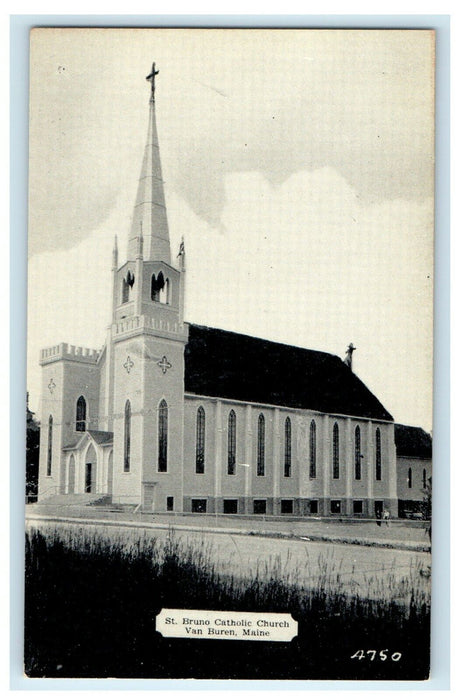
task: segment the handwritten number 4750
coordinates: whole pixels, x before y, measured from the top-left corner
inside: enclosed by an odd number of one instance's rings
[[[366,650],[368,651],[360,650],[356,651],[350,658],[353,659],[355,658],[359,660],[368,659],[371,661],[378,659],[381,661],[386,661],[390,659],[395,662],[400,661],[402,654],[399,652],[395,652],[390,655],[388,649],[379,650]]]

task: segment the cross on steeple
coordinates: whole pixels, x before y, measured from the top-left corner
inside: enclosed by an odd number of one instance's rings
[[[151,87],[152,99],[154,98],[155,86],[155,77],[159,72],[160,71],[155,69],[155,62],[153,62],[152,67],[151,73],[145,79],[151,83]]]

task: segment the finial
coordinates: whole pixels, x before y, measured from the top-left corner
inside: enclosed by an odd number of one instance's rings
[[[112,270],[116,270],[118,266],[118,249],[117,236],[115,235],[114,241],[114,245],[112,253]]]
[[[182,235],[178,254],[176,257],[179,257],[185,255],[185,247],[184,242],[184,238]]]
[[[350,343],[346,351],[346,358],[345,356],[344,362],[350,369],[351,371],[352,367],[352,358],[353,352],[358,348],[354,347],[353,343]]]
[[[151,73],[145,79],[151,83],[151,95],[152,99],[154,99],[155,87],[155,77],[159,72],[160,71],[155,69],[155,62],[153,62],[152,67]]]

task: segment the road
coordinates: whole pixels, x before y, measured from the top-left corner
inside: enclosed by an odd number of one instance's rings
[[[284,539],[217,532],[202,533],[190,530],[175,530],[172,536],[185,547],[191,546],[207,553],[219,573],[241,577],[258,575],[264,578],[276,578],[315,588],[319,582],[327,589],[356,593],[379,599],[386,598],[405,597],[408,583],[427,592],[429,581],[430,554],[422,552],[414,552],[378,547],[320,542],[311,542],[305,539]],[[95,524],[88,521],[83,524],[59,523],[58,528],[84,528],[128,543],[143,537],[148,540],[154,539],[163,544],[171,535],[167,529],[157,529],[117,525]],[[28,525],[53,530],[57,526],[53,521],[45,522],[29,518]]]

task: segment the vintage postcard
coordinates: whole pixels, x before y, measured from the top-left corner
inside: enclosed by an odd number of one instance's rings
[[[28,678],[326,680],[426,680],[430,672],[435,32],[426,30],[122,29],[37,28],[30,34],[30,102],[26,551],[24,669]]]

